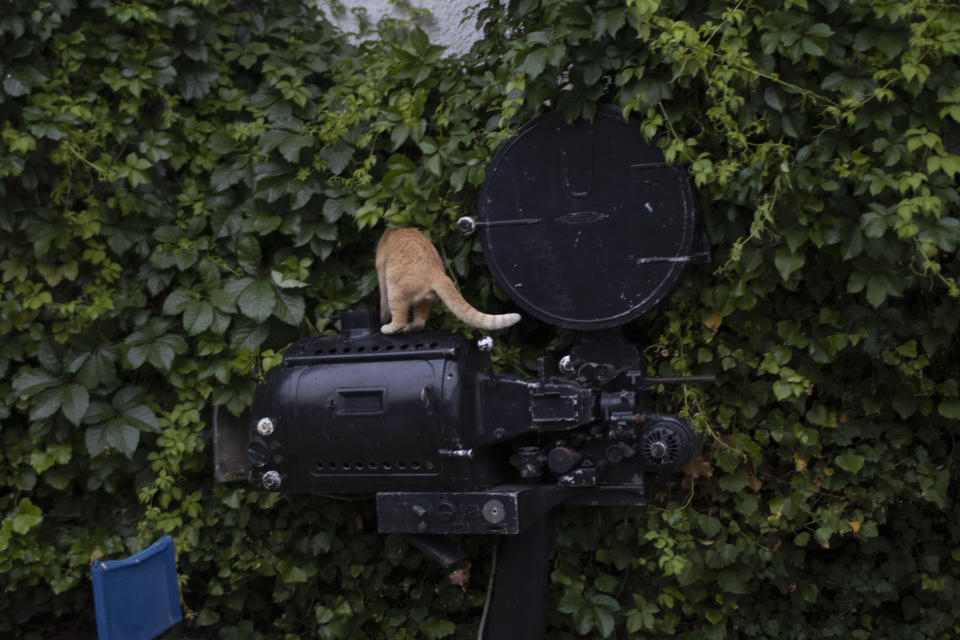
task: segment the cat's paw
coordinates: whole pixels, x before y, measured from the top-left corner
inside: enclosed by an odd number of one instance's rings
[[[390,322],[392,323],[386,324],[381,326],[381,333],[387,335],[395,334],[399,333],[405,329],[404,325],[397,323]]]

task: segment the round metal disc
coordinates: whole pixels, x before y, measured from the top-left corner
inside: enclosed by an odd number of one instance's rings
[[[525,125],[495,155],[482,188],[477,220],[485,259],[502,289],[522,308],[544,322],[571,329],[596,330],[622,325],[644,314],[664,300],[682,276],[694,242],[697,225],[695,202],[684,168],[666,163],[660,150],[646,143],[637,123],[626,123],[615,108],[600,108],[594,120],[566,124],[558,114],[548,114]]]

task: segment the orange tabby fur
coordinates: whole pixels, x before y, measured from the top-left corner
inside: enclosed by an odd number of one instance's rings
[[[433,303],[440,298],[453,314],[468,325],[485,330],[494,330],[508,327],[520,321],[520,315],[515,313],[496,315],[485,314],[472,307],[458,292],[453,282],[445,273],[442,261],[435,247],[420,231],[408,228],[398,229],[388,228],[378,242],[376,253],[376,267],[380,292],[381,321],[385,323],[381,328],[382,333],[389,334],[423,329]],[[407,324],[408,313],[412,307],[414,319]]]

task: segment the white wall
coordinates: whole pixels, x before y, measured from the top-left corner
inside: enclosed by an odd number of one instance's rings
[[[375,24],[384,15],[404,19],[410,19],[410,13],[396,6],[405,4],[429,10],[433,19],[422,26],[429,36],[432,43],[447,47],[447,54],[459,54],[468,51],[472,44],[481,37],[481,33],[475,29],[476,15],[475,11],[469,11],[469,6],[477,4],[480,0],[413,0],[398,3],[387,0],[338,0],[348,11],[340,15],[331,10],[331,0],[318,0],[318,4],[333,22],[346,32],[357,32],[357,22],[350,9],[354,7],[364,7],[371,24]]]

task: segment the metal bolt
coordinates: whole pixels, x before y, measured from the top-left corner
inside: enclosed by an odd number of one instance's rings
[[[648,452],[650,456],[655,459],[661,459],[666,455],[667,451],[667,445],[662,441],[657,441],[650,444],[648,448]]]
[[[281,484],[282,480],[280,473],[275,470],[269,470],[264,473],[261,479],[261,483],[264,489],[270,490],[279,488]]]
[[[476,223],[474,219],[470,217],[464,216],[457,220],[456,227],[458,233],[464,236],[472,235],[476,229]]]
[[[274,424],[270,418],[266,417],[259,420],[256,427],[257,431],[260,435],[265,437],[270,435],[274,432],[275,428]]]

